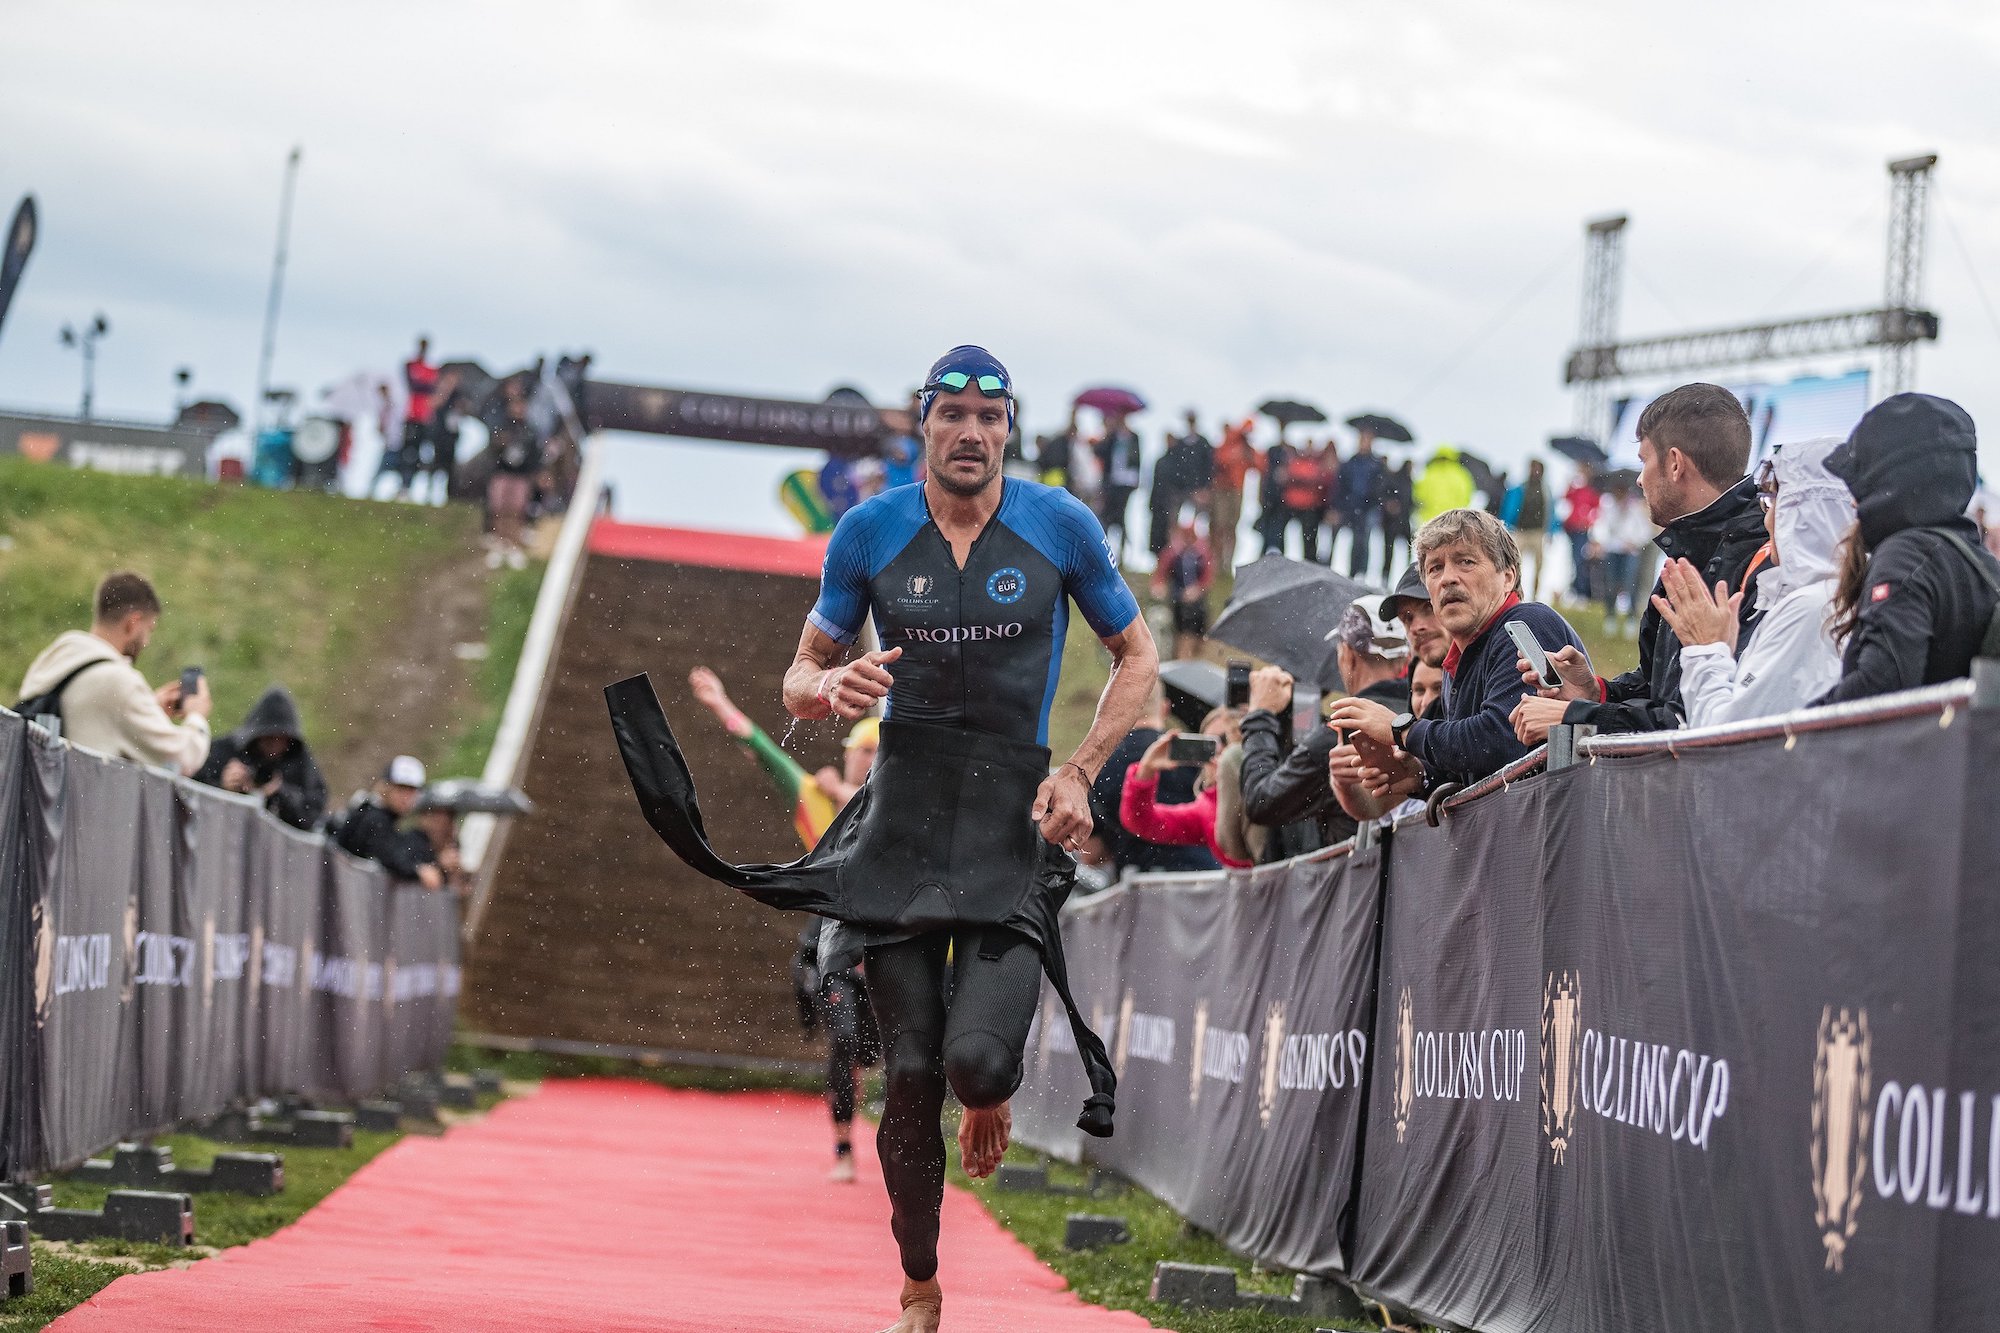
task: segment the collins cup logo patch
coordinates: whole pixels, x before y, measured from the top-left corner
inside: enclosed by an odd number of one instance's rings
[[[1016,567],[1007,567],[994,572],[986,581],[986,592],[990,599],[999,604],[1011,604],[1020,600],[1026,592],[1027,585],[1024,573]]]

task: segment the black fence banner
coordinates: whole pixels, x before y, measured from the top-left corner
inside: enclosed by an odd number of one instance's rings
[[[448,896],[392,882],[381,869],[280,824],[251,800],[70,747],[0,710],[0,1164],[11,1178],[66,1167],[120,1139],[158,1132],[263,1096],[298,1092],[358,1100],[410,1071],[440,1066],[451,1039],[459,977],[457,909]]]
[[[18,891],[23,881],[26,832],[23,771],[25,721],[12,713],[0,710],[0,959],[9,963],[0,967],[0,1035],[31,1032],[35,1013],[35,973],[33,967],[11,965],[34,957],[34,932],[31,927],[28,896]],[[0,1038],[0,1176],[15,1171],[17,1146],[6,1128],[34,1123],[34,1087],[27,1064],[28,1043]]]
[[[1117,1130],[1111,1140],[1090,1145],[1090,1159],[1146,1187],[1195,1224],[1268,1261],[1302,1269],[1339,1270],[1364,1107],[1381,879],[1381,853],[1289,862],[1227,877],[1157,878],[1092,899],[1066,915],[1065,942],[1079,1003],[1107,1039],[1119,1077]],[[1014,1114],[1021,1138],[1072,1160],[1082,1147],[1068,1120],[1082,1078],[1055,1005],[1046,996],[1030,1052],[1030,1073]]]
[[[140,861],[137,852],[143,776],[139,769],[51,743],[31,727],[27,747],[39,821],[30,821],[30,838],[41,845],[26,878],[35,928],[40,1159],[47,1162],[73,1162],[114,1140],[130,1126],[149,1126],[138,1105],[133,1008]]]
[[[313,1001],[317,1043],[324,1059],[315,1090],[350,1097],[363,1096],[381,1085],[385,1026],[383,1003],[387,937],[387,895],[381,891],[378,869],[328,848],[316,950],[306,960]]]
[[[2000,716],[1946,708],[1670,753],[1618,754],[1521,781],[1448,811],[1440,828],[1406,820],[1385,851],[1207,877],[1145,878],[1064,912],[1075,973],[1122,1066],[1117,1136],[1082,1144],[1060,1117],[1078,1095],[1045,1008],[1015,1120],[1025,1142],[1116,1169],[1249,1257],[1334,1276],[1446,1326],[1483,1330],[1840,1330],[1984,1326],[2000,1294],[2000,893],[2000,823],[1982,778],[2000,764]]]

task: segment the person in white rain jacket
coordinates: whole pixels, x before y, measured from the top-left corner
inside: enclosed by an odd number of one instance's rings
[[[1839,681],[1842,655],[1829,627],[1841,543],[1855,521],[1855,501],[1845,485],[1825,469],[1825,459],[1842,441],[1826,438],[1784,446],[1759,472],[1759,491],[1772,541],[1772,562],[1756,575],[1756,605],[1761,615],[1739,657],[1735,655],[1739,590],[1709,590],[1687,561],[1675,561],[1662,573],[1666,596],[1653,599],[1683,643],[1681,688],[1689,727],[1781,714],[1805,706]]]

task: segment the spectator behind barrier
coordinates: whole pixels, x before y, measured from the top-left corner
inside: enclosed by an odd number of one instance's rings
[[[1167,731],[1149,745],[1139,761],[1130,766],[1121,793],[1120,821],[1130,832],[1148,841],[1169,846],[1204,846],[1226,866],[1246,867],[1253,862],[1229,854],[1221,847],[1217,835],[1219,757],[1198,765],[1176,763],[1167,753],[1177,733]],[[1179,803],[1162,803],[1156,800],[1160,774],[1175,768],[1193,768],[1196,772],[1194,799]],[[1204,719],[1200,734],[1217,737],[1225,746],[1241,743],[1240,720],[1233,709],[1215,708]]]
[[[35,711],[30,706],[52,694],[65,737],[77,745],[120,759],[174,769],[186,776],[200,770],[208,754],[211,738],[208,719],[212,704],[206,678],[199,679],[194,695],[183,698],[179,679],[153,690],[135,665],[150,640],[163,610],[157,594],[145,577],[129,571],[107,575],[96,590],[91,630],[63,632],[29,667],[21,683],[22,712]]]
[[[1444,783],[1469,783],[1489,775],[1528,751],[1508,720],[1522,693],[1517,650],[1504,625],[1519,622],[1547,652],[1568,648],[1587,663],[1580,639],[1560,614],[1543,604],[1522,602],[1518,594],[1519,555],[1511,534],[1496,516],[1472,509],[1455,509],[1437,517],[1417,535],[1417,559],[1438,618],[1451,642],[1443,663],[1442,718],[1417,719],[1407,711],[1399,716],[1373,701],[1351,698],[1336,703],[1329,720],[1351,734],[1377,776],[1370,790],[1376,797],[1409,795]]]
[[[323,816],[327,802],[326,783],[304,740],[302,724],[295,701],[283,686],[273,685],[256,702],[240,727],[216,740],[196,778],[203,783],[239,793],[261,795],[269,812],[287,824],[306,831],[315,827]]]
[[[1124,784],[1129,770],[1162,733],[1177,730],[1162,688],[1156,680],[1147,716],[1115,747],[1091,785],[1090,801],[1096,832],[1102,836],[1118,875],[1126,871],[1197,871],[1218,869],[1219,862],[1200,846],[1167,846],[1148,842],[1125,828],[1120,820]],[[1169,804],[1194,800],[1195,770],[1172,767],[1159,776],[1156,801]]]
[[[1246,816],[1254,824],[1270,828],[1308,819],[1314,823],[1318,846],[1331,846],[1353,835],[1356,820],[1340,806],[1329,779],[1329,755],[1343,740],[1332,725],[1317,726],[1282,755],[1279,712],[1290,708],[1292,677],[1272,666],[1252,676],[1252,712],[1244,718],[1242,798]],[[1340,677],[1352,696],[1380,705],[1393,717],[1410,710],[1409,689],[1402,673],[1410,655],[1408,635],[1400,621],[1383,615],[1384,597],[1368,596],[1353,601],[1330,637],[1336,637]]]
[[[1717,385],[1694,383],[1670,391],[1644,409],[1638,425],[1642,488],[1652,521],[1664,527],[1654,541],[1668,560],[1684,559],[1699,569],[1706,586],[1742,587],[1767,539],[1753,481],[1745,475],[1751,446],[1750,423],[1734,393]],[[1529,746],[1545,740],[1549,726],[1559,723],[1588,724],[1608,733],[1675,729],[1683,724],[1678,637],[1655,606],[1647,605],[1639,624],[1640,660],[1637,668],[1607,682],[1594,676],[1581,649],[1556,654],[1553,660],[1565,683],[1560,689],[1523,700],[1513,719],[1518,738]],[[1533,669],[1517,658],[1519,680],[1537,690]],[[1740,625],[1746,630],[1755,617],[1754,603],[1744,603]]]
[[[435,848],[424,831],[398,827],[416,806],[427,778],[423,764],[411,756],[400,755],[393,758],[369,794],[361,796],[351,805],[334,836],[338,846],[357,857],[378,862],[396,878],[418,881],[427,889],[441,889],[445,884]]]
[[[1954,402],[1929,395],[1899,393],[1868,411],[1845,444],[1827,459],[1827,471],[1844,480],[1858,503],[1858,521],[1846,544],[1834,600],[1835,634],[1845,642],[1840,683],[1814,702],[1840,702],[1967,676],[1974,656],[2000,656],[2000,567],[1981,547],[1977,525],[1964,514],[1976,488],[1975,431],[1969,415]]]
[[[1166,544],[1159,552],[1152,584],[1153,596],[1167,600],[1172,609],[1174,630],[1173,657],[1178,660],[1196,656],[1208,630],[1207,597],[1215,573],[1208,543],[1197,527],[1193,510],[1185,511]]]
[[[1384,599],[1385,608],[1393,606],[1407,633],[1420,637],[1407,680],[1409,694],[1408,711],[1413,718],[1440,718],[1443,677],[1441,662],[1448,642],[1436,622],[1428,599],[1407,594],[1408,575],[1393,597]],[[1333,794],[1341,809],[1356,822],[1380,818],[1392,821],[1404,812],[1392,795],[1378,800],[1363,787],[1362,772],[1365,766],[1358,746],[1350,741],[1334,748],[1328,755],[1328,776]],[[1419,804],[1407,800],[1404,805]]]
[[[1682,643],[1682,692],[1689,725],[1701,726],[1777,714],[1805,706],[1840,680],[1840,651],[1832,631],[1832,607],[1842,542],[1854,523],[1855,504],[1845,485],[1825,470],[1826,459],[1841,441],[1832,438],[1787,445],[1759,469],[1758,486],[1774,558],[1756,577],[1757,624],[1738,657],[1736,651],[1741,592],[1705,585],[1698,570],[1684,560],[1669,562],[1662,570],[1663,595],[1653,600]]]

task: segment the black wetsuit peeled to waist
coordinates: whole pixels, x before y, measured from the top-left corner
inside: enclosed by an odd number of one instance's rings
[[[874,772],[809,855],[792,865],[730,865],[709,848],[686,763],[643,676],[606,690],[620,747],[649,824],[692,868],[776,907],[808,910],[839,923],[821,957],[830,969],[862,952],[884,1045],[888,1101],[878,1140],[905,1270],[915,1280],[933,1276],[945,1157],[938,1117],[946,1084],[971,1109],[997,1107],[1016,1091],[1043,970],[1064,1002],[1092,1088],[1078,1126],[1097,1137],[1110,1134],[1115,1080],[1103,1044],[1086,1026],[1070,998],[1056,914],[1074,883],[1075,863],[1041,837],[1030,815],[1036,792],[1050,771],[1045,739],[1072,597],[1101,637],[1125,631],[1139,614],[1088,510],[1061,490],[1009,479],[997,510],[959,568],[917,485],[891,490],[851,510],[833,536],[813,626],[843,644],[852,642],[871,612],[884,649],[899,648]],[[943,970],[948,944],[956,957],[956,979],[947,1000]]]

